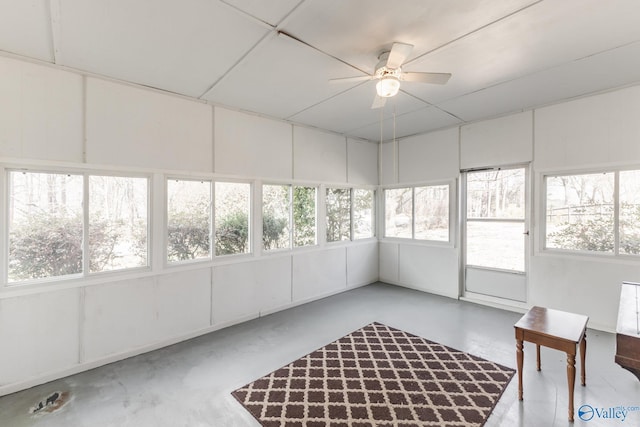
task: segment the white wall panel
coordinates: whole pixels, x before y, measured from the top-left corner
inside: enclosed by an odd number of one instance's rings
[[[379,276],[378,267],[378,262],[379,254],[377,240],[369,243],[352,246],[347,247],[347,286],[359,286],[368,284],[377,281]]]
[[[539,109],[535,111],[536,161],[536,168],[544,169],[586,168],[611,163],[621,163],[636,164],[640,163],[640,119],[640,86],[637,86]]]
[[[404,183],[448,179],[458,177],[459,171],[458,128],[454,128],[410,137],[399,141],[399,181]]]
[[[213,290],[212,299],[213,323],[218,324],[237,321],[285,306],[291,302],[291,256],[274,256],[247,263],[242,263],[214,266]]]
[[[373,185],[378,185],[378,144],[351,139],[347,139],[347,146],[348,172],[348,180],[350,184]]]
[[[261,312],[273,310],[284,306],[292,302],[292,256],[274,256],[272,257],[266,257],[256,263],[257,281],[261,297],[259,306]]]
[[[346,288],[346,247],[341,247],[333,249],[294,254],[293,259],[293,298],[294,302],[304,301],[339,291]]]
[[[381,144],[380,153],[380,185],[390,185],[398,183],[398,166],[397,143],[389,142]]]
[[[82,336],[84,344],[84,362],[105,357],[109,355],[122,353],[151,344],[160,338],[160,331],[156,330],[158,314],[153,278],[141,279],[94,286],[85,288],[84,321]]]
[[[300,180],[312,180],[317,181],[347,183],[347,154],[346,139],[341,136],[303,127],[294,126],[293,130],[294,142],[294,178]]]
[[[2,13],[0,13],[0,50],[52,62],[54,61],[53,48],[53,35],[51,29],[52,12],[50,2],[40,1],[5,1],[0,2]]]
[[[212,172],[212,106],[156,92],[93,78],[87,78],[86,120],[87,136],[87,161],[96,164],[159,168],[178,170]]]
[[[479,268],[467,267],[465,270],[465,290],[471,292],[491,296],[499,296],[502,298],[522,302],[527,302],[527,276],[523,274],[512,274],[501,271]]]
[[[458,257],[455,249],[414,245],[400,245],[398,257],[399,261],[399,284],[409,287],[453,298],[458,298]]]
[[[460,144],[460,168],[465,169],[492,166],[510,165],[530,162],[533,158],[533,114],[531,110],[513,115],[466,125],[461,127]]]
[[[162,339],[167,339],[188,334],[206,328],[210,325],[211,268],[193,270],[160,276],[157,283],[157,296],[158,330]]]
[[[557,256],[537,256],[532,258],[531,265],[529,300],[531,305],[538,305],[586,315],[590,317],[589,322],[590,326],[615,332],[620,293],[620,286],[623,281],[640,281],[640,270],[637,265],[596,260],[589,256],[583,259]]]
[[[258,272],[255,264],[239,263],[214,267],[212,299],[212,313],[213,325],[243,320],[251,316],[257,317],[260,311],[261,299],[261,289],[257,279]]]
[[[79,289],[68,290],[0,299],[0,377],[0,387],[65,369],[78,363],[78,355]]]
[[[222,174],[242,175],[252,177],[287,179],[292,178],[292,134],[291,125],[285,123],[227,109],[215,107],[215,172]]]
[[[0,57],[0,156],[33,159],[79,162],[83,160],[83,110],[82,77],[77,74],[58,70],[48,67]]]
[[[380,242],[379,247],[379,275],[381,281],[387,282],[395,284],[398,283],[398,260],[399,244],[395,243]]]

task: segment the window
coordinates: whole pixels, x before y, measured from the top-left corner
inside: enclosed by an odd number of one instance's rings
[[[148,206],[148,179],[136,177],[97,176],[90,175],[89,179],[89,250],[90,272],[98,272],[128,268],[147,266]]]
[[[614,173],[598,173],[594,174],[551,176],[546,177],[546,248],[580,251],[614,252]]]
[[[249,237],[250,229],[250,183],[215,182],[215,202],[214,206],[215,218],[215,255],[221,255],[240,254],[250,252],[250,241]]]
[[[413,188],[399,188],[397,189],[388,189],[384,190],[385,200],[385,236],[390,237],[413,238]]]
[[[9,232],[8,281],[13,282],[33,279],[48,278],[83,273],[83,175],[13,171],[8,173],[9,189]]]
[[[385,200],[385,237],[410,238],[421,240],[442,241],[449,242],[449,184],[435,185],[390,189],[384,190]]]
[[[619,189],[619,228],[620,226],[619,235],[619,252],[623,254],[636,255],[640,255],[640,171],[635,170],[633,171],[621,171],[619,175],[620,182]]]
[[[262,241],[264,250],[291,248],[290,229],[290,196],[291,186],[287,185],[263,185],[262,203],[263,215],[263,232]]]
[[[317,241],[316,236],[316,219],[317,215],[316,208],[317,189],[314,187],[309,187],[293,186],[293,242],[295,247],[300,247],[304,246],[315,245]]]
[[[435,186],[415,187],[415,239],[442,241],[449,242],[449,185],[433,185]]]
[[[148,178],[35,172],[10,171],[8,175],[9,185],[9,243],[8,282],[34,279],[51,278],[75,274],[84,274],[148,266]],[[83,204],[86,177],[88,204]],[[84,224],[85,206],[88,224]],[[87,246],[84,238],[85,230]]]
[[[167,181],[167,262],[176,262],[201,259],[209,259],[211,255],[210,246],[211,224],[211,206],[212,202],[210,181],[201,181],[172,179]]]
[[[525,168],[468,172],[466,176],[466,265],[523,272],[525,271]]]
[[[326,188],[326,223],[327,227],[326,232],[327,242],[333,242],[351,240],[351,200],[350,189],[330,188]]]
[[[353,189],[353,239],[360,239],[374,237],[374,196],[375,194],[373,190],[363,189]]]
[[[582,252],[629,255],[640,255],[640,170],[625,170],[573,175],[552,175],[544,177],[546,196],[545,237],[545,248]]]

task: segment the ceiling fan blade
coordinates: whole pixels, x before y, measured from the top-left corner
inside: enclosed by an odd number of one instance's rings
[[[394,69],[400,67],[405,61],[413,49],[413,45],[402,43],[395,42],[393,45],[388,57],[386,65],[389,68]]]
[[[348,77],[329,79],[330,84],[331,83],[340,83],[357,82],[361,81],[370,80],[374,77],[370,76],[355,76],[353,77]]]
[[[372,104],[371,109],[376,109],[381,108],[385,105],[387,98],[383,97],[380,97],[377,93]]]
[[[401,79],[405,81],[412,82],[417,82],[435,84],[446,84],[451,77],[451,73],[441,73],[419,72],[403,72]]]

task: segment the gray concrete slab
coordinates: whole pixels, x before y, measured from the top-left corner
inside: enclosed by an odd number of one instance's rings
[[[520,318],[519,314],[388,285],[377,283],[231,327],[175,345],[65,378],[0,398],[0,427],[40,426],[137,426],[190,426],[250,427],[259,425],[230,395],[233,390],[371,322],[376,321],[514,368],[516,364],[513,324]],[[542,373],[535,370],[535,347],[525,342],[524,402],[517,401],[517,377],[512,380],[487,423],[486,427],[505,426],[570,426],[567,417],[566,354],[542,348]],[[614,363],[615,338],[613,334],[588,329],[587,372],[587,387],[576,386],[575,406],[589,405],[602,413],[602,409],[633,406],[638,410],[629,412],[623,425],[640,425],[640,381]],[[55,392],[69,392],[68,403],[52,413],[31,414],[29,410]],[[620,420],[595,417],[587,425],[600,426],[617,425]],[[576,424],[585,424],[576,414]]]

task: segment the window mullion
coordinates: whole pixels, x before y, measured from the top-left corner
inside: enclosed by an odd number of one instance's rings
[[[90,272],[90,268],[89,227],[90,215],[89,208],[90,210],[89,178],[89,174],[84,174],[83,177],[83,241],[82,247],[83,261],[83,276],[88,276]]]
[[[617,256],[620,252],[620,223],[619,219],[620,211],[619,195],[620,183],[620,172],[615,170],[614,179],[614,189],[613,193],[614,213],[614,254]]]
[[[411,225],[412,223],[411,238],[415,240],[416,220],[416,202],[415,204],[416,196],[415,192],[416,188],[416,186],[412,187],[412,218]]]

